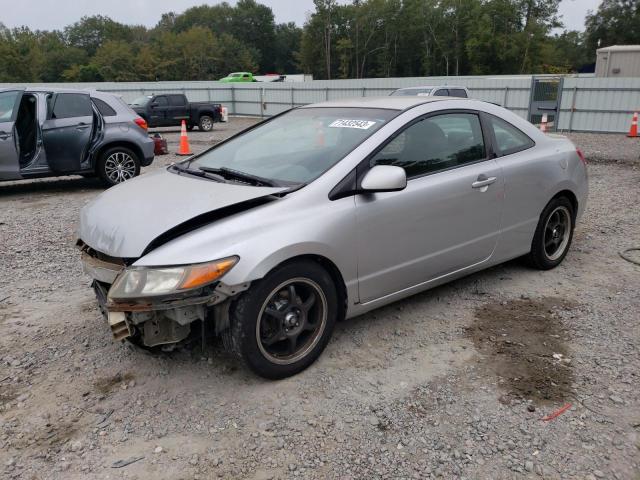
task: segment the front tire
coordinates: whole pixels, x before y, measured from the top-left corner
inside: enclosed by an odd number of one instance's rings
[[[316,262],[304,260],[279,267],[262,280],[256,283],[232,305],[230,313],[231,325],[224,342],[228,349],[240,357],[252,371],[261,376],[270,379],[279,379],[295,375],[309,366],[319,357],[329,341],[337,318],[338,306],[336,288],[330,275]]]
[[[212,130],[213,128],[214,120],[211,116],[207,115],[202,115],[199,120],[198,127],[199,125],[199,130],[207,132]]]
[[[560,197],[552,200],[545,208],[540,218],[533,238],[531,250],[527,257],[528,263],[533,267],[542,270],[548,270],[556,267],[563,261],[570,247],[573,237],[575,218],[575,213],[573,205],[570,200],[565,197]]]
[[[141,166],[139,157],[131,150],[125,147],[117,146],[105,150],[100,156],[97,163],[96,170],[98,175],[107,186],[112,186],[123,182],[139,175]]]

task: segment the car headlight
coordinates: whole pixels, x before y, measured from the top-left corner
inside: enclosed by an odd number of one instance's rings
[[[237,263],[239,257],[230,257],[212,262],[199,264],[173,267],[131,267],[124,270],[116,279],[109,291],[108,298],[119,300],[157,296],[180,292],[205,286],[221,278]]]

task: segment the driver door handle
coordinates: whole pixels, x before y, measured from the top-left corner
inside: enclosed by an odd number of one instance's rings
[[[482,174],[481,173],[473,184],[472,182],[472,188],[477,189],[482,189],[483,187],[487,187],[492,184],[497,180],[497,177],[487,177],[486,175]]]
[[[3,132],[5,131],[0,131],[0,140],[5,140],[11,137],[12,135],[11,133]]]

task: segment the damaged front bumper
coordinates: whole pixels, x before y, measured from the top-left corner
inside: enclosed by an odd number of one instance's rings
[[[249,283],[245,284],[230,286],[220,281],[193,290],[162,296],[123,301],[116,301],[109,297],[109,290],[116,279],[123,271],[126,266],[125,262],[119,259],[101,257],[87,249],[82,250],[82,263],[84,272],[93,278],[93,287],[101,311],[108,322],[115,340],[123,340],[128,339],[147,347],[176,344],[188,338],[196,321],[203,327],[207,323],[213,323],[217,335],[229,326],[228,314],[229,300],[249,288]]]

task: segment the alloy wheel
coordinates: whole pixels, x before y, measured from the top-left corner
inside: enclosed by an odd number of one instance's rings
[[[545,254],[550,261],[555,261],[563,255],[570,241],[572,220],[569,210],[563,206],[559,206],[551,212],[546,221],[544,232],[544,250]]]
[[[208,131],[212,129],[213,125],[213,124],[212,120],[208,117],[203,117],[200,122],[200,126],[204,131]]]
[[[312,280],[300,277],[288,280],[277,287],[268,295],[260,310],[258,320],[256,324],[256,338],[260,351],[270,362],[282,365],[294,363],[303,358],[315,347],[322,336],[327,322],[327,300],[322,288]]]
[[[106,159],[104,168],[105,173],[111,182],[115,184],[121,183],[134,177],[136,172],[136,164],[134,159],[127,152],[114,152]]]

